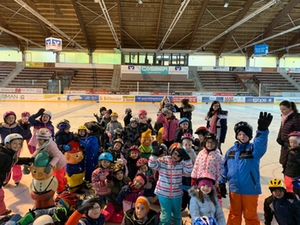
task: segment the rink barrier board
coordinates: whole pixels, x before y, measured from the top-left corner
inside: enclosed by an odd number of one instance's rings
[[[164,96],[162,95],[154,96],[156,95],[109,95],[67,94],[19,94],[7,93],[5,94],[0,94],[0,101],[3,102],[58,102],[89,103],[87,102],[96,103],[135,103],[160,103]],[[208,104],[214,101],[218,101],[224,103],[243,103],[273,104],[277,104],[284,100],[292,101],[296,103],[300,103],[300,97],[275,97],[263,96],[259,97],[249,96],[215,96],[217,95],[203,96],[199,95],[193,96],[180,95],[168,96],[172,102],[178,103],[185,98],[189,99],[191,104]]]

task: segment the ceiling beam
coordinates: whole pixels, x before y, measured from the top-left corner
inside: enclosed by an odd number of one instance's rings
[[[123,39],[123,31],[122,33],[123,27],[122,23],[122,19],[121,15],[122,17],[121,10],[121,0],[118,0],[117,4],[118,10],[119,22],[120,38],[120,45],[122,46],[116,46],[120,48],[122,47]]]
[[[251,7],[256,0],[248,0],[243,7],[243,8],[239,13],[235,19],[234,24],[241,20],[244,17]],[[233,34],[235,30],[235,29],[227,33],[227,34],[224,39],[220,47],[218,48],[219,50],[216,55],[218,57],[220,56],[227,44]]]
[[[42,32],[44,37],[48,37],[52,36],[52,34],[47,27],[44,22],[43,22],[37,17],[35,17],[39,25],[39,29],[40,28]],[[32,8],[36,11],[39,12],[35,4],[35,3],[30,0],[25,0],[26,3]]]
[[[210,0],[204,0],[203,4],[202,5],[201,10],[198,16],[197,21],[194,27],[194,30],[192,34],[191,38],[187,47],[187,49],[190,49],[195,37],[200,24],[203,16],[206,10],[208,4]]]
[[[16,47],[20,49],[21,53],[22,52],[24,51],[24,47],[18,38],[8,33],[7,33],[16,45]],[[0,15],[0,25],[6,29],[12,32],[12,31],[9,26],[6,22],[4,18]]]
[[[96,49],[94,49],[91,47],[89,39],[86,31],[84,22],[82,16],[81,12],[77,4],[77,0],[71,0],[74,9],[79,23],[80,25],[81,30],[83,34],[87,47],[89,53],[91,53]]]
[[[159,41],[159,33],[161,22],[163,7],[164,0],[161,0],[159,13],[158,18],[157,26],[156,35],[156,40],[155,47],[157,50],[159,43],[158,43]]]
[[[286,46],[290,46],[295,44],[300,41],[300,29],[295,36],[288,42]],[[283,50],[279,52],[278,55],[278,59],[279,59],[285,55],[286,54],[285,50]]]
[[[300,4],[300,0],[290,0],[290,1],[285,7],[285,8],[280,11],[272,21],[266,28],[263,34],[262,39],[264,39],[272,35],[273,31],[273,30],[282,20],[299,2]],[[252,56],[254,52],[254,48],[253,48],[249,51],[248,56],[249,57],[251,57]]]

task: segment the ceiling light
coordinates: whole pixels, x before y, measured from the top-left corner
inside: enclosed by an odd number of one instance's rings
[[[226,9],[229,5],[229,2],[226,0],[224,4],[224,6]]]
[[[137,0],[139,4],[143,4],[143,1],[141,0]]]

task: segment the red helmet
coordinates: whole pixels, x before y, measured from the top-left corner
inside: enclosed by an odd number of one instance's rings
[[[288,137],[295,136],[299,138],[300,138],[300,132],[298,131],[295,131],[291,132],[288,136]]]
[[[183,134],[183,136],[181,138],[182,142],[184,139],[192,140],[190,141],[194,142],[194,138],[192,134],[188,133],[187,133]]]
[[[202,134],[204,137],[208,132],[209,134],[209,130],[204,126],[200,126],[195,132],[195,134]]]
[[[136,163],[136,165],[138,168],[146,164],[148,164],[148,160],[145,158],[140,158]]]
[[[30,115],[30,113],[25,111],[26,112],[22,112],[21,116],[22,118],[25,117],[29,117]]]
[[[147,111],[145,110],[140,110],[138,113],[139,118],[141,116],[139,115],[144,115],[142,114],[147,115]]]
[[[6,117],[10,115],[14,115],[16,119],[16,115],[15,112],[11,111],[6,111],[3,115],[3,119],[4,121]]]

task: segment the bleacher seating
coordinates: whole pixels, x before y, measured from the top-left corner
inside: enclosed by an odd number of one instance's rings
[[[298,91],[298,89],[293,85],[279,73],[275,72],[273,73],[253,73],[253,75],[262,85],[262,87],[266,93],[274,92],[279,91]]]
[[[6,62],[1,62],[0,65],[0,83],[11,73],[16,66],[16,63]]]
[[[198,74],[200,79],[203,86],[206,91],[214,91],[235,92],[243,92],[247,90],[246,86],[242,82],[237,75],[231,72],[225,72],[205,71],[198,71]]]
[[[300,83],[300,73],[289,73],[289,76],[294,79],[297,83]]]
[[[77,71],[76,72],[69,88],[72,90],[87,90],[91,89],[98,90],[110,90],[112,81],[113,73],[114,73],[113,69],[73,69]]]
[[[169,93],[178,92],[192,92],[197,90],[193,81],[188,79],[186,75],[164,75],[150,74],[146,75],[136,74],[127,74],[122,76],[119,89],[120,92],[137,92],[135,91],[144,92],[168,92],[168,82],[169,84]]]
[[[44,92],[47,90],[48,82],[52,79],[55,74],[55,72],[54,68],[39,68],[25,67],[8,85],[9,88],[13,87],[16,88],[43,88]]]

